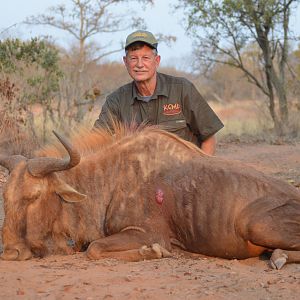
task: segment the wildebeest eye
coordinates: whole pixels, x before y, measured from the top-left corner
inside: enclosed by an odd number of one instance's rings
[[[31,193],[25,196],[23,196],[23,201],[28,202],[33,202],[40,198],[41,195],[41,191],[39,190],[37,191],[36,191],[33,193]]]

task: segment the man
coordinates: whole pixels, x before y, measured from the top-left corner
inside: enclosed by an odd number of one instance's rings
[[[126,38],[125,53],[123,60],[129,74],[133,78],[132,82],[121,87],[108,96],[100,114],[94,125],[96,127],[110,126],[112,117],[124,123],[136,122],[138,124],[144,123],[148,125],[158,125],[162,128],[198,145],[206,154],[213,155],[215,151],[216,142],[214,134],[223,127],[222,123],[191,82],[183,78],[174,77],[157,72],[160,62],[160,57],[157,52],[157,48],[158,42],[151,32],[139,30],[134,32]]]

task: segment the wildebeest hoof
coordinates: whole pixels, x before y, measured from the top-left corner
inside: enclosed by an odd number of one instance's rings
[[[277,249],[273,252],[273,253],[270,259],[270,263],[272,268],[275,269],[280,270],[286,263],[288,258],[287,254],[282,251],[283,250]]]
[[[158,244],[159,243],[155,243],[151,246],[154,251],[159,255],[160,255],[160,259],[162,257],[167,258],[165,257],[170,257],[172,256],[170,252],[163,247]]]
[[[153,252],[151,247],[149,247],[145,245],[143,246],[139,249],[139,254],[144,257],[147,257]],[[159,258],[158,256],[157,258]]]
[[[168,251],[157,243],[154,243],[149,247],[145,245],[140,248],[139,251],[139,252],[143,257],[148,258],[155,258],[170,257],[171,255],[169,251]]]

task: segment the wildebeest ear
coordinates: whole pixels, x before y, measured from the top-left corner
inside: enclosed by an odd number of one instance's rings
[[[77,191],[69,185],[66,183],[62,182],[54,188],[56,193],[57,194],[67,202],[74,202],[72,203],[80,202],[86,200],[87,196],[84,194],[82,194]]]

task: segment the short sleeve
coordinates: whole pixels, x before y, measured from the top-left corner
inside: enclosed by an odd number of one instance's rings
[[[118,101],[117,100],[113,95],[109,95],[106,99],[105,103],[102,107],[100,114],[98,118],[95,122],[94,124],[94,128],[107,128],[112,129],[113,127],[113,120],[119,120],[120,118]]]
[[[223,123],[221,121],[206,101],[198,91],[192,83],[186,80],[183,87],[183,99],[184,113],[187,123],[191,130],[198,138],[202,142],[210,136],[214,134],[224,127]]]

